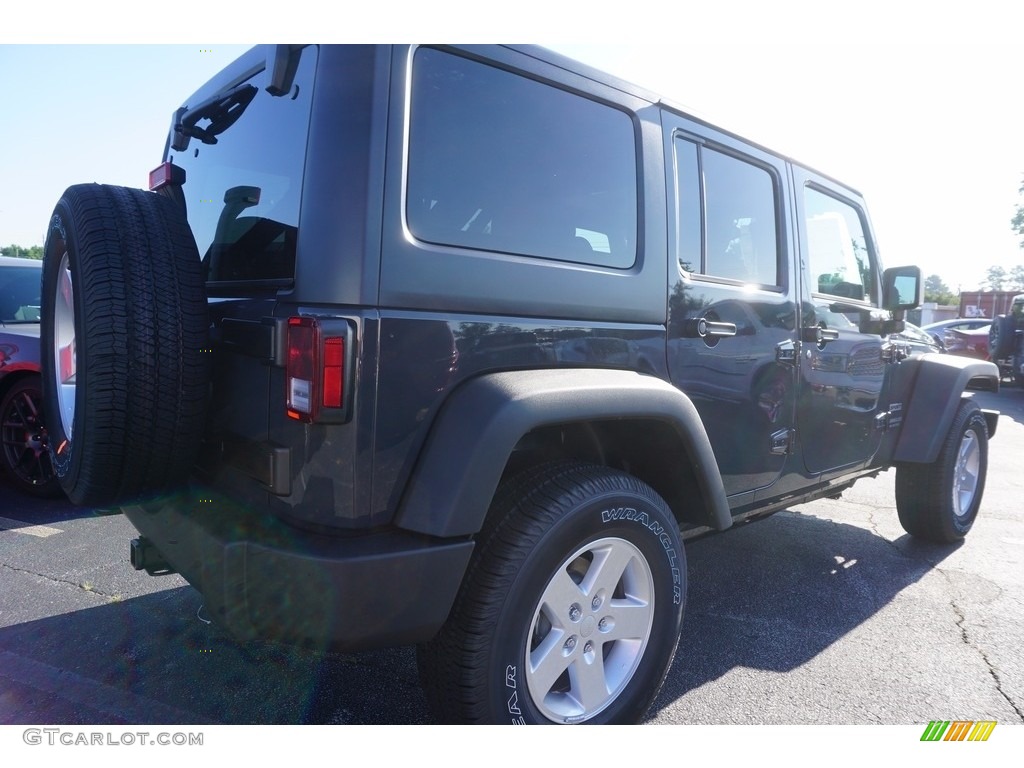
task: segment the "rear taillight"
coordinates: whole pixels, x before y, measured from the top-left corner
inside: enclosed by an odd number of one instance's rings
[[[287,412],[290,418],[305,421],[312,421],[315,416],[316,404],[315,388],[318,363],[319,330],[314,319],[305,317],[293,317],[288,319],[287,334],[287,359],[286,366]]]
[[[287,322],[286,395],[286,411],[290,418],[305,422],[322,421],[326,423],[337,423],[347,420],[348,414],[346,399],[346,356],[350,349],[352,337],[351,327],[347,322],[328,319],[322,322],[314,317],[290,317]]]

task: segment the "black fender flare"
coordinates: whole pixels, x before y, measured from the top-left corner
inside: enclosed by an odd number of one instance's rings
[[[905,397],[909,400],[893,457],[894,463],[931,463],[935,461],[954,418],[964,392],[971,389],[997,392],[999,388],[999,372],[997,366],[991,362],[951,355],[927,354],[912,357],[899,363],[914,369],[908,379],[911,383]],[[994,435],[998,414],[992,411],[984,411],[990,436]]]
[[[535,428],[566,423],[631,418],[654,420],[671,425],[695,472],[711,526],[720,530],[730,527],[732,519],[714,453],[695,406],[684,393],[659,378],[630,371],[602,369],[555,369],[491,373],[474,378],[457,387],[441,408],[403,496],[394,521],[400,528],[440,537],[473,535],[480,529],[510,454],[520,438]]]

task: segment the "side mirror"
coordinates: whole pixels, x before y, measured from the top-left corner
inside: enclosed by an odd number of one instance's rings
[[[917,308],[923,302],[923,284],[920,267],[914,266],[902,266],[886,269],[883,274],[882,309],[897,312]]]

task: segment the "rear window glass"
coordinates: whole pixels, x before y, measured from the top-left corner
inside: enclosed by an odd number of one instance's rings
[[[412,235],[424,242],[620,268],[633,266],[637,249],[637,152],[633,122],[626,113],[584,97],[491,66],[433,49],[417,49],[413,69],[408,163],[407,222]]]
[[[287,283],[293,280],[302,183],[317,49],[311,46],[303,50],[290,93],[275,98],[266,91],[270,73],[264,69],[242,84],[255,86],[255,94],[234,123],[215,136],[216,144],[208,144],[193,136],[186,150],[170,153],[174,163],[186,169],[185,193],[189,221],[211,283],[264,282]]]

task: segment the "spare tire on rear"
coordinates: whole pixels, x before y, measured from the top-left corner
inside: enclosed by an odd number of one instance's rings
[[[122,503],[169,491],[186,481],[198,450],[205,423],[208,385],[207,362],[208,318],[204,279],[196,245],[182,209],[167,197],[137,189],[91,184],[68,187],[53,212],[44,249],[41,344],[44,403],[53,467],[61,486],[73,503],[95,505]]]
[[[999,315],[994,318],[989,330],[989,358],[994,361],[1008,357],[1013,353],[1015,344],[1016,318],[1012,315]]]

